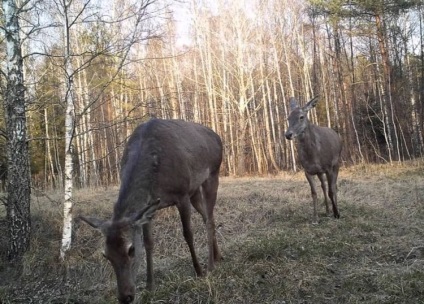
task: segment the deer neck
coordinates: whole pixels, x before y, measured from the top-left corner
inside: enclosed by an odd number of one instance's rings
[[[315,137],[312,129],[312,125],[308,122],[307,122],[306,126],[302,133],[298,135],[298,142],[302,144],[302,145],[306,145],[315,140]]]
[[[137,212],[145,206],[149,202],[152,197],[152,191],[154,184],[155,174],[149,170],[144,169],[139,171],[135,169],[133,178],[126,179],[126,184],[122,183],[121,184],[120,190],[117,202],[115,202],[113,219],[118,220]]]
[[[302,133],[298,136],[298,147],[302,153],[306,155],[310,155],[315,149],[316,143],[316,138],[315,134],[312,129],[312,125],[308,122],[307,126],[306,127]]]

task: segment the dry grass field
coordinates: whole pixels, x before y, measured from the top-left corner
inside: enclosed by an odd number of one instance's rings
[[[175,209],[162,210],[156,215],[154,229],[156,244],[154,257],[156,288],[152,294],[144,291],[145,268],[140,271],[136,303],[271,303],[424,303],[424,163],[423,160],[407,164],[383,165],[366,165],[342,169],[338,181],[340,219],[326,217],[324,205],[320,205],[320,224],[311,225],[312,205],[309,187],[303,173],[281,175],[276,177],[222,178],[216,210],[217,236],[224,259],[213,272],[202,278],[196,278],[187,247],[182,236],[179,218]],[[0,206],[0,255],[0,303],[116,303],[115,277],[111,266],[103,258],[101,252],[103,242],[101,234],[82,223],[76,223],[74,245],[65,264],[58,261],[62,220],[61,193],[35,194],[32,204],[33,222],[32,249],[25,257],[22,275],[9,268],[4,258],[6,245],[4,219],[4,208]],[[109,217],[117,194],[117,186],[106,189],[81,190],[76,193],[75,213]],[[206,264],[206,233],[199,214],[193,213],[196,247],[202,262]]]

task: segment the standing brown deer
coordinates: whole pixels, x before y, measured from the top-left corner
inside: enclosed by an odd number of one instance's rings
[[[189,248],[196,273],[200,277],[204,274],[195,252],[191,222],[191,205],[200,213],[206,226],[209,252],[207,269],[212,271],[215,262],[221,259],[215,235],[214,208],[216,202],[220,167],[222,159],[222,145],[220,137],[210,129],[199,124],[177,120],[153,119],[136,127],[126,146],[121,163],[121,185],[118,198],[115,204],[111,220],[104,221],[95,218],[81,217],[81,219],[93,227],[101,230],[106,239],[104,256],[111,262],[117,278],[118,298],[121,303],[131,303],[135,296],[135,279],[140,261],[142,230],[146,256],[147,288],[151,290],[153,286],[153,242],[151,228],[151,219],[157,209],[165,208],[175,205],[179,212],[182,224],[183,234]]]
[[[337,133],[332,129],[325,127],[321,127],[310,123],[307,117],[308,111],[315,107],[318,100],[318,96],[312,99],[303,107],[298,107],[294,97],[290,97],[290,106],[291,112],[288,119],[289,126],[284,136],[289,140],[297,138],[297,148],[300,162],[304,169],[306,177],[310,185],[313,201],[313,224],[318,223],[317,204],[317,194],[313,175],[318,175],[324,195],[327,215],[329,215],[329,198],[331,199],[333,212],[335,218],[339,218],[340,216],[337,206],[337,180],[340,163],[340,158],[342,147],[341,139]],[[327,178],[328,184],[328,195],[324,178],[324,174]]]

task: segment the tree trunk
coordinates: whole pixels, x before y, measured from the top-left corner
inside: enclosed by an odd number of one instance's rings
[[[7,190],[8,194],[6,206],[8,229],[8,259],[11,261],[19,261],[30,246],[31,227],[30,208],[30,196],[31,192],[30,181],[30,169],[29,152],[27,138],[27,134],[25,100],[25,91],[23,75],[23,60],[21,52],[21,42],[19,33],[18,9],[14,0],[3,0],[3,10],[5,21],[5,27],[6,51],[7,81],[4,99],[5,116],[7,133]]]
[[[47,107],[46,109],[45,107],[44,112],[45,133],[47,139],[46,144],[46,163],[45,174],[46,184],[50,183],[47,179],[49,175],[51,179],[50,185],[51,183],[53,187],[57,186],[55,171],[51,150],[50,139],[50,137],[48,115]]]
[[[290,63],[291,57],[290,59],[288,55],[287,46],[283,45],[284,56],[286,61],[288,77],[288,81],[290,85],[290,90],[291,96],[295,96],[295,93],[292,76],[291,75],[291,67]],[[295,153],[295,147],[293,142],[292,140],[288,142],[290,146],[290,151],[292,166],[293,171],[296,172],[297,170],[296,160]],[[283,98],[283,104],[286,112],[286,116],[288,119],[289,113],[286,109],[287,109],[287,104],[286,106],[285,98]]]
[[[392,114],[391,89],[391,69],[388,51],[386,46],[386,42],[382,17],[378,14],[376,14],[375,17],[377,37],[380,53],[382,60],[383,76],[382,83],[383,104],[384,110],[386,129],[386,138],[388,142],[389,158],[392,163],[392,156],[394,152],[394,145],[392,131],[395,127],[393,125],[394,121],[389,119],[394,117],[388,113]],[[399,158],[399,155],[396,156]]]
[[[65,146],[64,191],[64,203],[63,226],[62,243],[60,251],[60,256],[63,261],[66,253],[70,248],[72,235],[72,208],[73,204],[72,200],[73,194],[73,137],[75,121],[75,114],[73,98],[73,75],[74,73],[71,61],[70,44],[70,29],[69,14],[68,10],[71,2],[65,2],[63,4],[65,22],[64,27],[65,49],[65,62],[64,62],[66,74],[66,84],[65,101],[66,105],[65,120]]]
[[[238,153],[237,154],[237,173],[235,173],[239,176],[244,176],[246,172],[246,159],[245,155],[246,141],[246,134],[247,124],[245,114],[246,116],[245,110],[239,109],[239,116],[238,133],[237,144],[238,142],[237,149]]]

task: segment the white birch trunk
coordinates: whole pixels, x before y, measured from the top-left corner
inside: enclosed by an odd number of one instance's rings
[[[46,172],[45,177],[47,180],[48,176],[50,176],[52,180],[51,181],[55,187],[56,185],[56,179],[53,161],[51,150],[50,139],[49,124],[48,117],[47,108],[44,109],[45,130],[45,131],[45,134],[47,139],[46,142],[46,162],[47,160],[46,168]],[[48,166],[50,171],[50,173],[48,170]],[[46,183],[50,181],[47,181],[46,179]],[[47,174],[48,172],[51,174]]]
[[[200,111],[201,113],[201,108],[199,104],[199,93],[197,93],[201,90],[199,88],[198,71],[197,62],[197,58],[194,58],[193,62],[194,68],[193,70],[194,74],[194,89],[195,87],[193,94],[194,103],[193,112],[194,122],[196,122],[200,123],[201,121],[201,116]]]
[[[284,52],[284,56],[286,61],[288,78],[290,89],[291,96],[295,96],[295,92],[292,78],[291,73],[290,59],[288,55],[287,48],[287,47],[284,42],[282,46]],[[291,159],[293,166],[293,171],[296,172],[297,170],[296,160],[295,153],[295,149],[293,141],[291,141],[293,140],[289,141],[290,149],[290,153]],[[286,109],[286,104],[284,101],[284,106]],[[288,119],[288,113],[286,113],[286,114]]]
[[[74,129],[75,113],[73,99],[73,70],[71,61],[70,46],[70,37],[69,32],[70,28],[68,11],[70,2],[63,1],[64,17],[65,20],[64,25],[65,53],[66,86],[65,100],[66,104],[65,121],[65,148],[64,189],[64,203],[63,226],[62,242],[60,250],[60,258],[64,261],[66,252],[70,249],[72,236],[72,212],[73,200],[72,202],[73,194],[73,161],[72,157],[73,153],[73,146],[72,142]]]

